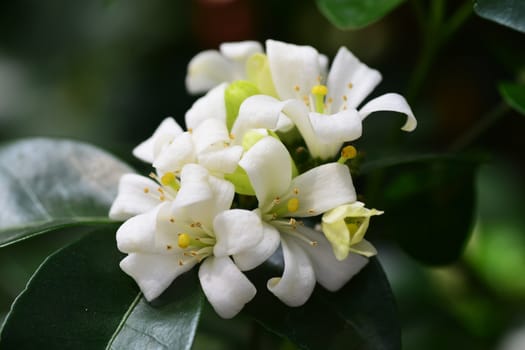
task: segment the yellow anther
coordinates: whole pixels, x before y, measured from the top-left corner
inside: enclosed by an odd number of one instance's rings
[[[341,152],[341,157],[347,159],[352,159],[356,157],[357,155],[357,151],[355,147],[351,145],[348,145],[343,148]]]
[[[352,89],[353,88],[353,84],[352,83],[348,83],[347,87],[348,85],[348,89]]]
[[[170,185],[176,181],[176,179],[175,175],[171,172],[166,172],[161,178],[161,184],[165,186],[169,186]]]
[[[144,193],[148,194],[146,193],[149,193],[150,190],[148,189],[150,188],[144,188],[143,192],[144,190]]]
[[[313,95],[326,96],[328,92],[328,90],[326,86],[324,85],[316,85],[312,87],[311,92]]]
[[[185,233],[182,233],[178,235],[178,246],[182,249],[183,249],[187,248],[190,244],[190,242],[191,240],[189,235]]]
[[[288,212],[293,213],[297,211],[299,207],[299,200],[295,197],[288,200],[287,205]]]
[[[298,92],[300,91],[300,86],[299,85],[295,85],[294,88],[295,91]]]

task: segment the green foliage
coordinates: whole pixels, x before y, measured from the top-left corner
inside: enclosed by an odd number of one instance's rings
[[[4,144],[0,149],[0,208],[0,247],[5,246],[41,233],[66,226],[85,224],[97,224],[109,222],[108,211],[117,191],[119,178],[123,173],[132,171],[129,167],[104,151],[89,145],[75,141],[34,138]]]
[[[505,83],[501,83],[499,86],[499,90],[506,103],[514,109],[523,115],[525,115],[525,84]]]
[[[525,33],[525,2],[512,0],[476,0],[474,4],[474,11],[480,16],[487,19]]]
[[[417,157],[386,160],[362,165],[362,171],[370,174],[372,179],[381,190],[381,194],[371,198],[373,205],[385,211],[386,215],[380,217],[376,220],[384,224],[383,231],[392,236],[408,254],[424,263],[433,264],[445,264],[453,262],[461,255],[473,225],[475,196],[474,179],[478,160],[451,156],[430,155]]]
[[[378,261],[373,257],[367,266],[344,287],[336,293],[329,292],[318,286],[309,300],[304,306],[297,308],[291,308],[278,301],[265,287],[268,278],[275,276],[275,271],[258,269],[251,275],[258,289],[258,293],[255,299],[247,305],[246,309],[249,314],[266,328],[290,340],[302,349],[401,349],[400,330],[394,298],[386,277]]]
[[[59,349],[130,349],[130,344],[137,348],[180,349],[190,349],[200,313],[201,305],[200,290],[195,276],[190,275],[182,277],[165,295],[169,295],[169,301],[161,297],[153,307],[144,301],[135,283],[120,270],[118,264],[123,255],[116,250],[114,235],[116,226],[111,225],[106,228],[95,231],[85,238],[53,255],[44,262],[32,279],[23,293],[19,296],[7,318],[1,334],[0,347],[6,349],[50,348]]]
[[[317,0],[317,4],[320,10],[331,23],[342,29],[355,29],[364,27],[380,19],[406,0],[363,0],[359,1],[351,0]]]

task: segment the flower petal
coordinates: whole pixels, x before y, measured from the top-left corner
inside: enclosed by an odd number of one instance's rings
[[[314,270],[308,257],[301,246],[299,245],[288,236],[281,236],[281,242],[284,258],[284,271],[281,278],[276,277],[270,279],[267,283],[267,288],[282,301],[289,306],[295,307],[303,305],[309,298],[315,286],[316,280]]]
[[[319,84],[318,80],[322,71],[320,55],[312,46],[300,46],[267,39],[266,44],[266,50],[273,81],[277,92],[281,100],[297,98],[301,99],[305,95],[309,95],[312,87]],[[296,87],[299,87],[299,92],[296,91]]]
[[[269,129],[274,130],[277,126],[279,121],[279,117],[283,108],[283,103],[280,101],[270,96],[262,95],[256,95],[249,97],[241,104],[237,118],[232,128],[232,132],[235,144],[241,144],[244,134],[251,129]]]
[[[297,197],[299,206],[297,210],[290,215],[294,216],[303,217],[319,215],[342,204],[355,201],[356,195],[349,170],[345,165],[337,163],[328,163],[312,169],[300,175],[292,180],[289,191],[286,196],[281,197],[284,202],[293,197]]]
[[[207,169],[197,164],[187,164],[182,168],[181,175],[181,186],[179,191],[175,200],[175,206],[182,207],[186,207],[199,202],[210,200],[214,193],[210,187],[208,179],[209,177],[209,173]]]
[[[259,207],[263,213],[270,206],[275,198],[282,195],[288,188],[291,180],[292,174],[291,158],[286,148],[281,142],[270,136],[266,136],[249,149],[244,155],[239,164],[246,172],[255,191],[259,203]]]
[[[199,272],[199,277],[203,291],[212,306],[219,316],[223,318],[232,318],[241,311],[245,304],[251,300],[256,295],[256,289],[253,285],[239,269],[235,265],[229,257],[224,257],[220,258],[214,257],[208,257],[201,265]]]
[[[170,117],[164,119],[155,131],[152,136],[143,142],[133,149],[133,155],[138,158],[148,163],[152,163],[158,150],[155,149],[159,143],[159,139],[168,141],[174,139],[178,135],[183,133],[182,129],[174,119]]]
[[[240,209],[231,209],[219,213],[214,219],[213,224],[214,232],[216,236],[216,243],[213,252],[216,257],[223,257],[239,253],[258,244],[263,237],[263,232],[261,219],[258,215],[251,211]]]
[[[362,256],[369,257],[373,256],[377,254],[377,250],[376,249],[371,243],[364,239],[362,239],[359,243],[355,244],[350,247],[350,251]]]
[[[145,213],[133,217],[124,222],[117,231],[116,236],[117,246],[119,250],[126,253],[135,252],[154,253],[158,251],[155,246],[156,217],[160,206],[159,206]]]
[[[362,63],[345,47],[341,47],[333,61],[327,80],[328,93],[327,98],[333,98],[332,111],[339,111],[345,104],[349,109],[356,108],[369,95],[382,79],[381,74],[376,70],[370,68],[366,65]],[[346,99],[342,98],[346,95]]]
[[[176,277],[189,270],[197,263],[197,259],[190,260],[186,257],[183,264],[178,264],[182,257],[174,254],[166,255],[147,254],[137,253],[131,253],[120,262],[121,269],[135,280],[147,300],[150,301],[159,296],[173,281]]]
[[[407,119],[405,123],[401,129],[405,131],[413,131],[417,125],[417,121],[410,107],[404,97],[398,94],[394,93],[388,93],[374,99],[370,101],[366,104],[359,110],[359,114],[362,120],[363,120],[370,114],[374,112],[381,111],[390,111],[402,113],[406,115]]]
[[[197,55],[192,58],[188,65],[187,73],[185,83],[188,91],[193,94],[203,93],[224,82],[228,82],[232,80],[234,76],[234,68],[231,62],[217,51],[213,50],[207,50],[197,54]]]
[[[110,208],[109,217],[114,220],[125,220],[130,218],[133,216],[144,213],[153,208],[161,202],[157,190],[159,186],[157,183],[146,177],[135,174],[125,174],[120,178],[119,183],[118,194]]]
[[[245,62],[252,54],[264,52],[262,46],[259,42],[255,41],[241,41],[239,42],[228,42],[220,44],[220,51],[224,57],[237,62]]]
[[[162,172],[179,172],[185,164],[191,163],[195,162],[196,158],[194,147],[191,135],[187,131],[177,137],[155,157],[153,165],[156,169]]]
[[[233,173],[236,169],[239,161],[243,153],[243,149],[242,146],[230,146],[215,150],[211,150],[198,154],[198,162],[212,172],[217,173],[225,174],[229,174]]]
[[[321,233],[307,227],[302,226],[298,226],[297,230],[308,239],[318,243],[314,246],[310,245],[304,241],[293,237],[292,238],[308,255],[314,270],[317,281],[325,288],[331,291],[336,291],[342,287],[368,263],[368,259],[360,255],[350,253],[346,259],[342,261],[337,260],[333,254],[331,245]]]
[[[233,256],[234,261],[241,271],[245,271],[250,270],[258,266],[268,259],[277,249],[279,247],[280,239],[280,235],[276,228],[264,222],[263,223],[263,237],[257,245],[240,252],[234,255]]]
[[[185,121],[187,129],[189,130],[197,128],[202,121],[208,119],[217,119],[225,123],[226,119],[226,110],[224,98],[225,90],[228,84],[224,83],[213,88],[204,96],[198,99],[185,114]]]

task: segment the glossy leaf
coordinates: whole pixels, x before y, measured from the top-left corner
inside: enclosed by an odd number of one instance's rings
[[[329,19],[331,23],[342,29],[354,29],[366,26],[380,19],[391,11],[406,0],[363,0],[359,1],[351,0],[316,0],[318,6],[321,12]]]
[[[385,236],[389,236],[398,242],[403,249],[414,258],[429,264],[445,264],[453,262],[461,255],[472,228],[474,219],[475,187],[475,171],[480,160],[444,155],[430,155],[416,157],[387,160],[366,164],[361,168],[371,180],[376,177],[374,186],[378,191],[365,193],[365,200],[368,206],[384,210],[385,214],[375,219],[373,229]]]
[[[525,33],[525,1],[507,0],[476,0],[474,3],[474,10],[479,16],[514,29]]]
[[[309,300],[305,305],[295,308],[288,307],[281,302],[266,289],[266,280],[277,275],[269,268],[262,273],[260,269],[253,272],[250,277],[256,282],[258,293],[255,299],[247,305],[246,310],[255,320],[271,331],[290,340],[302,349],[386,349],[390,350],[401,349],[400,328],[394,299],[387,279],[377,259],[372,258],[368,265],[344,287],[336,293],[329,292],[318,286]]]
[[[74,141],[39,138],[11,142],[0,147],[0,221],[0,247],[57,228],[78,224],[108,223],[108,209],[117,193],[119,177],[124,173],[133,171],[128,166],[104,151],[87,144]]]
[[[503,83],[499,85],[499,89],[500,93],[503,97],[506,103],[514,109],[523,115],[525,115],[525,85],[523,84],[507,83]]]
[[[160,349],[190,349],[201,309],[201,294],[195,274],[187,274],[178,279],[171,289],[151,305],[144,301],[134,281],[121,271],[118,265],[123,255],[117,251],[114,239],[115,226],[91,233],[85,238],[53,255],[45,261],[32,278],[25,290],[16,300],[5,322],[0,339],[0,349],[124,349],[137,348]]]

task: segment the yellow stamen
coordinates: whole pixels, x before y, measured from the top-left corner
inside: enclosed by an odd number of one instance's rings
[[[311,93],[314,97],[315,104],[315,108],[316,112],[321,113],[323,113],[325,108],[324,103],[324,97],[327,95],[328,91],[327,87],[324,85],[316,85],[311,88]]]
[[[316,85],[312,87],[311,92],[314,95],[326,96],[328,92],[328,90],[326,86],[324,85]]]
[[[287,203],[287,208],[289,212],[293,213],[297,211],[299,207],[299,201],[296,197],[289,199]]]
[[[160,181],[162,185],[171,187],[172,188],[177,191],[180,189],[180,185],[174,173],[172,172],[167,172],[161,177]]]
[[[357,151],[355,147],[351,145],[348,145],[343,148],[341,152],[341,156],[347,159],[352,159],[356,157],[357,153]]]
[[[182,233],[178,235],[178,246],[182,249],[183,249],[187,248],[190,244],[190,242],[191,240],[189,235],[185,233]]]

